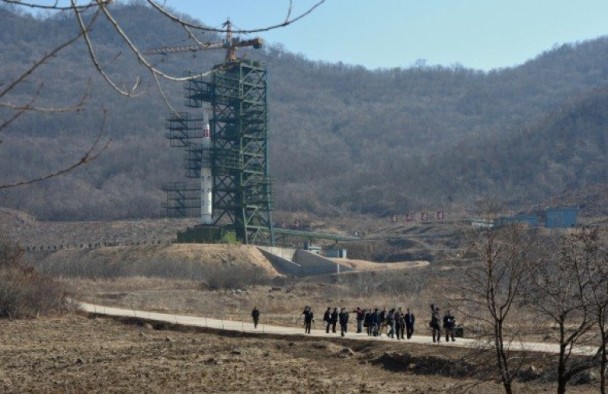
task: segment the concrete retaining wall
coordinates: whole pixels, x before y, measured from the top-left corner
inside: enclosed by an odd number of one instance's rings
[[[300,276],[330,274],[337,273],[337,263],[323,256],[303,250],[297,250],[294,257],[294,261],[301,266]],[[340,265],[340,272],[352,271],[351,267]]]
[[[295,253],[295,249],[274,247],[257,247],[260,251],[273,266],[276,270],[282,274],[296,276],[300,275],[301,267],[300,265],[292,261],[292,259]]]
[[[296,252],[295,248],[280,247],[266,246],[258,246],[258,249],[268,252],[274,255],[293,262],[293,258]]]
[[[292,248],[270,247],[257,247],[271,263],[277,271],[285,275],[300,276],[317,275],[332,274],[337,273],[337,268],[338,264],[330,259],[320,255],[303,250],[297,250]],[[340,265],[340,272],[353,271],[350,267]]]

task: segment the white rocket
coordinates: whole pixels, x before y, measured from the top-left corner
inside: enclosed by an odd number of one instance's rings
[[[213,223],[212,214],[213,213],[212,200],[213,180],[211,166],[211,139],[209,122],[208,117],[206,117],[203,129],[202,147],[201,180],[201,222],[205,225],[209,225]]]

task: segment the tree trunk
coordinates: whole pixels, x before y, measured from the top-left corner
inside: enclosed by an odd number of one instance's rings
[[[560,350],[558,363],[557,374],[558,372],[557,379],[558,384],[557,389],[557,394],[566,394],[566,387],[568,380],[565,373],[566,369],[566,364],[565,355],[566,345],[562,343],[560,346]],[[563,329],[564,331],[563,324],[560,328],[563,339]]]
[[[512,381],[509,370],[508,365],[508,361],[507,357],[505,353],[503,336],[502,329],[502,321],[497,321],[494,327],[495,349],[497,358],[497,362],[499,370],[501,377],[501,381],[503,385],[506,394],[512,394]]]
[[[600,373],[600,390],[601,394],[606,394],[606,369],[608,362],[608,358],[606,346],[607,346],[606,341],[606,337],[603,335],[601,352]]]

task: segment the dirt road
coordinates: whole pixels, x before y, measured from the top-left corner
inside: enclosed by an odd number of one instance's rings
[[[256,330],[252,322],[246,321],[223,320],[197,316],[191,316],[144,311],[112,307],[88,303],[79,302],[79,308],[85,312],[108,316],[131,317],[146,320],[164,322],[179,325],[209,328],[239,332],[282,335],[306,336],[324,338],[335,337],[340,334],[332,333],[327,334],[324,330],[317,328],[313,329],[310,334],[305,334],[302,327],[288,327],[275,325],[259,324]],[[517,350],[557,354],[559,350],[559,345],[554,343],[514,342],[510,345],[512,350]],[[464,338],[457,338],[456,342],[448,342],[442,341],[438,346],[464,347],[471,348],[491,348],[492,344],[484,340]],[[345,339],[358,340],[365,340],[390,341],[394,343],[400,343],[396,339],[385,336],[371,337],[364,333],[354,333],[355,323],[349,323],[351,332],[347,333]],[[591,355],[596,352],[598,348],[587,346],[578,346],[572,349],[572,354]],[[414,335],[410,340],[402,341],[437,346],[439,344],[434,344],[429,336]]]

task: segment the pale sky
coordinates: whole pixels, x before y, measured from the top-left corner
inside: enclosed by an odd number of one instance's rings
[[[519,65],[558,44],[579,42],[608,34],[608,0],[328,0],[307,17],[285,28],[256,34],[270,43],[281,43],[287,51],[302,54],[312,60],[320,60],[334,63],[339,61],[372,69],[410,66],[419,59],[425,59],[427,64],[448,66],[459,64],[469,68],[485,70]],[[289,0],[165,0],[167,6],[200,20],[209,25],[218,27],[229,17],[235,26],[244,29],[251,29],[283,22],[289,6]],[[293,0],[292,15],[298,14],[317,2],[316,0]]]

